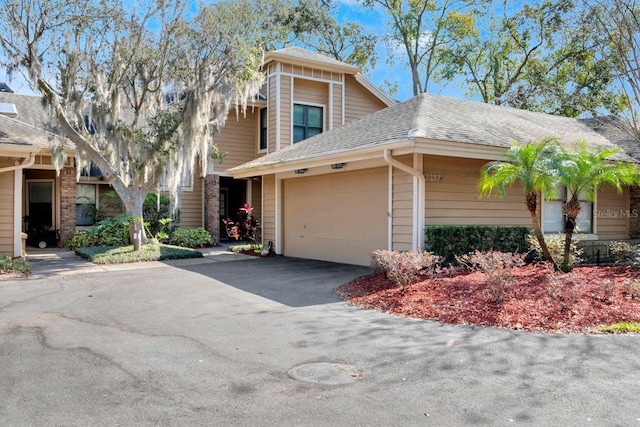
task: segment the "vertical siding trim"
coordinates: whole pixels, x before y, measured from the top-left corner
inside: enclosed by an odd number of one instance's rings
[[[22,169],[16,169],[14,172],[14,207],[13,205],[14,212],[14,216],[13,220],[14,222],[13,257],[20,257],[22,253],[21,227],[22,221]]]
[[[388,250],[393,250],[393,168],[390,164],[388,167],[388,210],[387,214],[388,218]]]
[[[294,103],[295,93],[294,78],[292,75],[290,78],[290,113],[289,146],[293,145],[293,136],[294,116]]]
[[[346,111],[346,101],[345,94],[346,80],[343,80],[342,89],[342,121],[341,125],[344,125],[345,123]]]
[[[416,203],[414,210],[414,225],[417,229],[415,234],[418,241],[414,248],[418,248],[422,249],[424,246],[425,210],[426,180],[421,180],[414,176],[414,199]],[[420,154],[414,153],[413,162],[413,168],[422,173],[424,172],[423,163],[424,157]]]
[[[330,82],[329,87],[329,105],[328,109],[329,119],[329,129],[333,129],[333,117],[334,103],[333,98],[334,100],[333,94],[333,90],[334,84]]]
[[[282,178],[276,173],[275,180],[275,237],[276,235],[275,250],[276,254],[282,254],[283,248],[283,239],[282,214],[282,206],[283,206],[281,198],[282,198]]]
[[[280,151],[280,140],[281,132],[280,128],[281,116],[280,118],[281,110],[281,85],[280,83],[281,75],[277,73],[276,78],[276,151]]]

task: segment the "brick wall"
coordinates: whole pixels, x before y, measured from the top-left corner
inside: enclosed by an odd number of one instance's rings
[[[633,186],[630,190],[630,210],[631,214],[629,217],[629,233],[631,238],[640,238],[640,217],[638,217],[637,213],[640,213],[640,186]]]
[[[220,179],[219,175],[210,174],[206,176],[204,184],[205,186],[205,227],[211,234],[216,242],[220,242],[220,205],[219,201],[220,187]]]
[[[63,245],[66,240],[72,237],[75,232],[76,224],[76,173],[75,168],[65,167],[60,173],[60,236],[61,240],[59,244]]]

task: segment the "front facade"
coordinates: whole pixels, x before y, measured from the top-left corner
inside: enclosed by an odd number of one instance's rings
[[[266,81],[258,98],[252,101],[246,111],[231,111],[225,125],[213,140],[224,157],[222,162],[211,159],[207,173],[197,170],[181,184],[180,227],[206,227],[218,241],[227,238],[222,220],[235,218],[238,209],[248,202],[262,225],[263,243],[273,242],[277,254],[331,261],[368,265],[371,252],[376,249],[410,250],[423,247],[425,225],[532,225],[521,188],[510,188],[505,197],[478,198],[477,184],[482,166],[488,161],[504,159],[511,142],[524,143],[554,136],[569,144],[581,138],[594,146],[610,144],[609,140],[577,120],[424,94],[398,104],[375,88],[351,66],[296,47],[267,53],[264,66]],[[27,232],[30,244],[39,244],[38,229],[58,230],[63,241],[95,220],[89,213],[116,214],[107,202],[111,188],[101,180],[99,171],[83,171],[77,180],[72,151],[57,176],[48,149],[56,132],[38,98],[0,92],[0,255],[20,256],[22,232]],[[609,188],[600,188],[594,202],[583,201],[584,214],[579,219],[581,239],[627,239],[640,234],[640,222],[634,215],[640,208],[638,190],[625,189],[622,195]],[[558,200],[540,200],[538,213],[545,233],[563,231],[562,202],[568,195],[560,188]]]
[[[306,138],[325,132],[395,103],[360,75],[358,69],[344,63],[298,48],[294,47],[268,53],[265,57],[264,70],[267,79],[259,98],[251,102],[246,112],[231,111],[223,129],[214,138],[214,142],[224,155],[223,161],[212,160],[205,174],[197,170],[181,184],[180,207],[180,227],[206,227],[217,240],[227,238],[222,219],[235,219],[238,210],[246,202],[254,207],[253,215],[265,223],[273,222],[274,212],[262,196],[265,184],[259,176],[235,179],[226,170],[297,143]],[[50,148],[52,139],[57,138],[55,126],[39,97],[25,96],[0,92],[0,217],[0,255],[21,256],[22,233],[28,233],[28,245],[53,244],[58,232],[62,243],[77,230],[93,224],[97,215],[108,216],[118,213],[108,194],[113,189],[102,181],[99,170],[82,171],[77,180],[72,150],[58,176],[51,161]],[[163,182],[158,186],[162,194]]]
[[[236,176],[261,175],[264,183],[263,204],[270,207],[275,216],[265,229],[265,239],[274,241],[277,254],[367,265],[374,249],[410,250],[423,247],[425,225],[476,225],[531,226],[531,218],[526,208],[523,189],[516,186],[509,188],[505,197],[479,197],[477,186],[481,169],[488,161],[503,160],[511,142],[536,142],[550,136],[558,137],[565,144],[584,139],[592,146],[612,146],[609,141],[578,120],[424,94],[281,151],[230,170]],[[604,187],[599,189],[595,202],[583,201],[583,214],[578,219],[581,239],[628,239],[633,236],[634,209],[630,204],[630,188],[619,194],[614,189]],[[539,200],[538,214],[545,233],[563,232],[562,200],[567,194],[560,188],[558,200]]]

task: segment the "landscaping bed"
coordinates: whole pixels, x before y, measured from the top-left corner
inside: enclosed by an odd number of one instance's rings
[[[401,288],[385,278],[383,273],[358,279],[336,289],[337,293],[351,304],[403,316],[454,324],[476,325],[541,332],[597,332],[601,327],[622,322],[640,322],[640,272],[622,267],[577,267],[569,274],[556,274],[541,263],[510,268],[509,275],[500,290],[487,274],[480,271],[459,271],[435,278],[425,278]]]
[[[200,252],[192,249],[162,244],[147,244],[142,246],[140,251],[134,251],[133,246],[116,247],[100,246],[76,248],[75,251],[78,255],[96,264],[102,264],[125,263],[147,261],[156,261],[173,259],[202,258],[203,254]]]

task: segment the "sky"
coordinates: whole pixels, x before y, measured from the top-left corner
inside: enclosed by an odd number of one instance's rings
[[[388,65],[385,44],[380,42],[377,49],[378,60],[374,69],[368,72],[366,76],[374,85],[384,88],[385,81],[397,83],[397,92],[392,96],[398,100],[405,100],[412,97],[412,83],[410,74],[403,62],[402,58],[398,58],[394,66]],[[336,19],[343,24],[350,21],[356,21],[366,28],[380,35],[384,34],[387,30],[384,20],[383,14],[375,10],[364,9],[354,0],[340,0],[336,12]],[[36,94],[29,86],[20,73],[15,73],[11,82],[5,70],[0,70],[0,81],[5,81],[16,93],[28,95]],[[464,93],[460,87],[454,84],[450,84],[446,86],[439,86],[432,83],[429,88],[429,92],[448,96],[463,97]]]
[[[380,43],[378,49],[378,60],[375,68],[365,75],[370,80],[378,87],[383,87],[385,80],[398,83],[398,91],[392,96],[396,99],[401,100],[406,100],[412,96],[412,91],[411,78],[404,66],[400,65],[390,67],[387,63],[386,51],[383,43]],[[383,20],[382,15],[376,11],[365,10],[353,0],[341,0],[338,7],[336,17],[340,23],[344,23],[350,21],[356,21],[367,28],[379,34],[383,34],[386,30]],[[28,95],[35,95],[36,93],[30,89],[29,85],[20,73],[14,73],[11,80],[5,70],[0,70],[0,80],[8,83],[9,87],[17,93]]]

